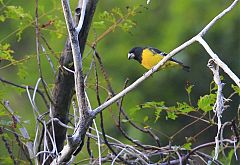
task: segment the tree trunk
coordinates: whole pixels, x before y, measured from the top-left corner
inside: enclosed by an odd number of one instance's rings
[[[51,105],[50,117],[57,118],[64,124],[68,124],[69,120],[68,119],[69,110],[71,103],[72,97],[74,93],[74,74],[67,71],[62,67],[64,66],[72,70],[74,70],[72,53],[71,49],[71,45],[69,41],[69,39],[67,39],[63,53],[61,54],[60,61],[60,66],[56,77],[55,84],[53,91],[53,99],[54,104]],[[80,46],[81,54],[83,54],[87,39],[88,34],[92,20],[96,7],[98,0],[92,0],[88,2],[85,15],[83,26],[79,34],[79,42]],[[59,125],[57,121],[54,121],[53,124],[54,130],[57,149],[59,153],[63,148],[67,130],[66,128]],[[52,135],[53,131],[53,129],[51,123],[50,125],[49,123],[48,128]],[[51,151],[52,145],[50,139],[48,139],[48,144]],[[79,12],[79,9],[76,9],[76,12]],[[47,161],[50,163],[53,159]]]

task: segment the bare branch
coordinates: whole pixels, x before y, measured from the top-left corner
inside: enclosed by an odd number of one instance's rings
[[[131,91],[135,88],[141,83],[148,78],[154,73],[158,71],[158,69],[164,65],[169,59],[181,51],[195,42],[199,40],[199,38],[205,34],[209,29],[211,27],[215,24],[217,20],[221,18],[226,14],[237,4],[238,0],[235,0],[227,9],[222,12],[217,16],[213,19],[213,21],[205,27],[203,33],[202,31],[197,35],[192,38],[173,50],[166,56],[155,66],[151,69],[129,86],[125,89],[116,95],[112,98],[101,105],[94,110],[95,115],[96,115],[104,109],[114,103],[122,97]],[[240,81],[237,77],[236,83],[240,88]],[[228,72],[231,69],[227,70],[227,71]],[[226,73],[226,69],[224,70]],[[223,65],[218,65],[221,66]]]
[[[240,82],[239,78],[235,75],[225,63],[221,61],[217,55],[213,52],[209,46],[202,37],[198,36],[197,35],[196,39],[205,49],[211,57],[212,58],[213,58],[215,63],[223,69],[225,73],[227,73],[230,77],[238,86],[239,88],[240,86]]]
[[[74,69],[75,75],[74,73],[75,81],[75,87],[77,100],[80,113],[80,118],[86,115],[88,115],[88,112],[86,99],[84,85],[84,80],[82,70],[82,55],[81,55],[79,43],[78,38],[78,33],[79,33],[81,29],[76,30],[72,16],[70,7],[69,2],[68,0],[61,0],[66,23],[70,40],[72,49],[74,65]],[[84,12],[80,19],[83,23],[83,21],[85,14]]]
[[[198,146],[192,149],[189,153],[182,157],[181,156],[181,160],[180,159],[169,161],[171,162],[164,162],[160,164],[163,165],[170,165],[168,164],[172,165],[175,164],[179,164],[180,162],[181,161],[189,160],[187,159],[195,152],[196,152],[201,149],[204,148],[212,146],[216,145],[215,144],[215,142],[208,142],[210,143],[205,143]],[[228,143],[233,144],[236,142],[229,139],[222,139],[224,140],[219,141],[223,143]]]
[[[73,20],[68,0],[61,0],[66,23],[68,31],[72,52],[74,64],[74,72],[75,88],[80,117],[77,126],[74,131],[73,135],[69,135],[67,138],[67,143],[64,147],[60,154],[57,158],[53,160],[52,164],[56,164],[69,161],[80,152],[82,148],[84,143],[84,139],[86,132],[88,128],[91,124],[93,119],[93,117],[91,113],[90,102],[88,105],[87,98],[85,91],[84,80],[82,70],[82,57],[80,49],[79,40],[79,34],[82,28],[82,25],[78,27],[81,29],[76,29]],[[85,11],[81,15],[80,20],[84,21],[85,15]],[[83,2],[83,6],[88,4],[87,2]],[[98,1],[90,2],[93,3]],[[85,7],[80,7],[83,8]],[[88,26],[90,25],[85,25]]]
[[[88,4],[88,0],[82,0],[82,5],[80,6],[82,6],[81,10],[81,14],[80,17],[81,15],[79,22],[78,21],[78,26],[76,27],[76,31],[79,33],[82,28],[84,20],[85,13],[87,4]]]
[[[43,86],[46,94],[49,100],[53,105],[54,103],[50,95],[48,92],[46,84],[44,81],[42,71],[41,65],[40,52],[40,47],[39,38],[40,34],[38,20],[38,0],[35,0],[36,5],[35,10],[35,25],[36,41],[36,48],[37,60],[38,68],[39,76],[41,80]]]
[[[4,79],[1,77],[0,76],[0,81],[6,84],[11,85],[15,87],[21,88],[22,89],[26,89],[26,86],[20,85]],[[44,102],[47,108],[48,109],[49,109],[49,105],[47,99],[46,99],[44,94],[41,90],[37,89],[36,92],[40,95]],[[30,86],[27,86],[29,90],[34,90],[34,88]]]
[[[57,71],[55,83],[53,90],[53,100],[55,104],[51,104],[51,113],[49,114],[51,118],[58,118],[62,123],[67,124],[69,121],[68,114],[69,116],[69,109],[71,105],[72,97],[75,92],[74,87],[74,74],[70,73],[63,68],[65,67],[69,69],[75,71],[73,63],[72,47],[71,46],[70,39],[68,38],[65,44],[65,46],[60,58],[60,66]],[[85,13],[86,12],[82,28],[78,35],[78,39],[80,47],[80,52],[83,54],[86,43],[87,38],[92,20],[97,4],[98,0],[92,0],[88,2]],[[65,142],[67,129],[59,124],[57,121],[53,121],[53,126],[49,124],[48,128],[49,132],[53,133],[54,131],[56,142],[57,150],[62,151]],[[49,157],[49,161],[45,163],[49,164],[53,161],[53,157]],[[76,145],[69,155],[80,145]],[[49,146],[51,149],[51,142],[49,138]],[[77,101],[76,107],[80,109],[80,108]],[[85,127],[84,128],[81,134],[84,135]],[[71,157],[65,157],[67,162],[67,159]],[[80,12],[81,10],[81,6],[79,6]],[[84,125],[84,121],[82,125],[79,129]],[[81,142],[83,139],[78,141]],[[87,128],[88,123],[86,127]],[[71,137],[66,138],[72,138]],[[84,138],[84,136],[81,137]],[[78,115],[79,117],[79,112]]]
[[[233,6],[236,6],[239,1],[240,0],[235,0],[231,5],[219,14],[206,26],[204,28],[198,35],[202,37],[203,36],[204,36],[207,31],[221,18],[229,12],[235,7]]]

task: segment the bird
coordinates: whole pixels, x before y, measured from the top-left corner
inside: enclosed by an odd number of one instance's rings
[[[145,68],[149,70],[150,69],[159,63],[163,58],[163,57],[167,55],[167,53],[165,53],[156,48],[150,47],[135,47],[131,49],[128,54],[128,58],[129,60],[133,59],[137,61]],[[163,69],[176,66],[181,66],[183,70],[190,72],[190,67],[185,65],[181,62],[175,59],[175,58],[171,58],[158,70]]]

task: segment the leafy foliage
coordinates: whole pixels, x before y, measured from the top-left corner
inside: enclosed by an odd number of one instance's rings
[[[198,108],[204,111],[205,112],[211,111],[213,108],[213,106],[216,100],[216,94],[208,94],[210,95],[201,96],[198,101]]]
[[[3,1],[1,2],[4,7],[3,13],[4,14],[0,15],[0,21],[3,22],[7,20],[7,19],[11,19],[18,23],[18,30],[16,32],[17,37],[19,42],[21,40],[21,36],[22,32],[26,29],[26,27],[30,26],[33,21],[32,15],[26,12],[25,12],[23,8],[19,6],[15,6],[4,4]]]
[[[29,77],[29,73],[28,70],[26,66],[22,64],[18,64],[18,71],[17,75],[18,75],[20,79],[25,79],[28,75]]]
[[[195,108],[191,106],[185,102],[180,103],[178,101],[176,106],[169,106],[169,107],[164,104],[166,103],[162,101],[158,102],[154,102],[154,101],[152,102],[147,102],[136,107],[132,109],[131,110],[131,111],[133,114],[141,110],[146,109],[153,109],[154,111],[155,118],[155,122],[160,119],[161,115],[161,114],[164,110],[166,113],[166,119],[170,119],[175,120],[178,116],[180,114],[186,114],[195,111]],[[146,119],[146,118],[147,117],[143,118]]]
[[[0,42],[0,61],[4,60],[12,62],[16,61],[13,59],[12,53],[13,55],[14,51],[10,49],[10,44],[5,43],[7,44],[1,44]]]
[[[97,21],[93,22],[93,27],[99,29],[105,29],[110,26],[111,27],[113,31],[118,27],[124,31],[127,32],[136,25],[130,18],[133,16],[135,16],[137,13],[137,9],[140,7],[136,7],[136,6],[131,8],[129,7],[128,7],[126,12],[122,11],[122,9],[118,8],[114,8],[110,11],[105,11],[100,14]]]
[[[59,39],[61,38],[65,36],[66,36],[66,31],[65,22],[58,16],[50,14],[48,14],[47,17],[47,22],[44,22],[41,26],[41,30],[46,32],[54,37],[57,36],[55,37]]]
[[[0,61],[5,61],[10,62],[10,63],[2,67],[3,68],[7,67],[5,66],[10,66],[10,64],[15,65],[19,66],[18,67],[18,71],[17,75],[20,77],[18,78],[25,79],[25,77],[29,75],[27,71],[27,67],[21,63],[21,59],[20,61],[15,60],[13,56],[14,51],[10,49],[10,45],[8,44],[0,44]]]
[[[188,94],[190,94],[192,90],[192,87],[193,89],[194,85],[188,85],[190,86],[186,87],[186,90]]]
[[[231,86],[234,91],[240,96],[240,88],[238,86],[234,85]]]
[[[153,101],[151,102],[147,102],[143,104],[139,105],[132,109],[131,110],[132,113],[140,112],[140,110],[146,109],[150,109],[154,110],[155,120],[155,122],[160,119],[161,115],[161,114],[164,110],[166,113],[166,119],[170,119],[174,120],[180,115],[185,115],[192,112],[196,111],[197,109],[206,112],[213,110],[213,107],[216,100],[216,94],[211,93],[200,97],[198,100],[197,107],[194,107],[185,102],[177,102],[175,106],[166,106],[164,101],[157,102]],[[186,89],[187,92],[189,96],[192,90],[193,85],[192,85],[187,88]],[[146,122],[149,117],[144,117],[144,122]]]
[[[155,5],[156,2],[151,1],[149,10],[145,13],[138,16],[139,11],[139,7],[127,7],[127,9],[120,7],[115,7],[106,11],[106,6],[98,6],[98,9],[101,13],[95,17],[95,22],[93,22],[93,29],[100,33],[99,40],[105,37],[106,35],[119,29],[125,32],[130,32],[136,27],[135,35],[128,37],[120,37],[119,33],[111,36],[115,37],[113,42],[106,44],[99,44],[98,49],[102,56],[107,69],[111,67],[109,74],[115,87],[122,86],[121,82],[127,76],[134,80],[138,74],[142,74],[140,70],[133,65],[120,65],[110,66],[119,62],[125,62],[125,55],[130,46],[139,44],[146,45],[155,45],[167,51],[184,41],[193,33],[194,34],[209,20],[209,16],[214,14],[223,4],[217,3],[199,1],[197,6],[195,1],[187,1],[183,3],[180,1],[163,1]],[[132,108],[132,118],[144,123],[149,122],[154,122],[155,127],[154,131],[158,132],[158,122],[163,119],[171,119],[167,122],[177,123],[183,119],[177,117],[195,114],[195,110],[199,114],[211,111],[217,96],[214,92],[217,88],[216,84],[212,81],[211,86],[210,93],[199,98],[199,96],[191,93],[194,85],[189,85],[186,89],[190,102],[176,101],[170,106],[167,104],[168,98],[175,99],[175,93],[169,93],[173,90],[178,90],[179,86],[171,85],[175,82],[169,73],[167,77],[164,72],[159,79],[152,80],[147,87],[148,90],[153,89],[154,92],[146,92],[145,89],[138,88],[134,99],[128,101],[126,106],[131,107],[139,103],[139,100],[149,100],[149,95],[158,99],[157,87],[165,87],[163,93],[167,93],[167,95],[162,95],[164,101],[150,101]],[[67,36],[65,25],[61,11],[61,5],[56,1],[42,1],[43,5],[39,5],[39,25],[40,31],[54,49],[58,49],[61,53],[64,44],[62,39]],[[34,29],[34,16],[25,11],[22,7],[5,4],[0,0],[3,5],[1,9],[0,20],[1,23],[10,23],[9,27],[17,27],[17,30],[9,33],[6,28],[2,30],[5,36],[6,32],[10,34],[0,40],[7,42],[6,39],[16,34],[19,41],[24,30],[29,27]],[[10,66],[17,66],[18,70],[17,76],[13,73],[6,72],[5,74],[9,74],[14,81],[18,82],[17,77],[21,79],[32,76],[32,66],[36,67],[36,61],[33,66],[31,63],[22,63],[15,59],[13,55],[19,47],[35,49],[34,42],[30,43],[34,36],[34,30],[32,29],[23,37],[28,39],[26,45],[15,45],[15,43],[1,43],[0,54],[0,62],[13,64]],[[222,48],[221,39],[216,40],[216,37],[224,37],[224,46],[227,42],[232,43],[229,47],[228,53],[236,48],[238,42],[234,42],[233,37],[228,37],[225,32],[223,33],[216,28],[216,36],[212,37],[216,45]],[[7,116],[4,110],[0,108],[0,126],[9,127],[13,125],[12,119]],[[223,21],[229,32],[238,33],[233,23],[234,18],[238,20],[239,16],[236,13],[235,17],[229,17],[229,20]],[[195,65],[195,68],[204,68],[201,62],[207,60],[202,57],[198,60],[194,59],[196,56],[192,56],[186,60]],[[191,79],[200,84],[206,84],[199,80],[204,79],[201,73],[195,74],[193,68],[193,72],[189,74],[188,79]],[[1,82],[0,87],[0,99],[8,98],[8,94],[13,98],[12,90],[8,92]],[[180,146],[190,151],[195,141],[195,137]],[[43,59],[42,64],[44,72],[45,82],[51,78],[45,73],[49,73]],[[1,163],[11,164],[12,160],[7,156],[4,158],[0,158]],[[183,74],[173,75],[180,82],[185,78]],[[17,106],[21,108],[24,101],[14,100]],[[190,54],[199,54],[200,50],[194,48]],[[112,120],[105,120],[107,126],[113,126]],[[240,89],[236,86],[232,86],[234,91],[240,94]],[[226,157],[232,158],[234,152],[232,149]],[[124,1],[116,1],[113,5],[120,6]],[[204,91],[208,86],[203,85],[198,91]],[[173,128],[172,124],[164,125],[166,129]],[[126,1],[128,5],[132,2],[135,6],[137,1]],[[196,12],[204,6],[204,13]],[[135,135],[140,137],[139,140],[148,139],[141,135]],[[35,79],[25,83],[30,85],[37,79]],[[125,124],[129,124],[129,120],[121,119]],[[106,84],[103,84],[100,76],[100,82],[104,89]],[[25,109],[24,114],[29,114],[29,109]],[[189,48],[182,54],[187,56]],[[28,6],[19,0],[18,4],[23,3],[24,7]],[[145,129],[151,129],[151,127],[145,125]],[[51,3],[58,4],[51,8]],[[141,117],[135,118],[136,113]],[[159,136],[162,144],[163,137]],[[188,10],[188,14],[181,14]],[[232,60],[228,63],[234,62],[235,56]],[[201,142],[201,139],[197,139],[197,142]],[[190,94],[194,97],[190,99]],[[14,37],[10,40],[15,41]],[[1,161],[6,158],[5,162]],[[28,5],[33,9],[32,5]],[[41,112],[45,109],[41,108]],[[135,24],[139,22],[138,26]],[[111,37],[110,41],[113,41]]]
[[[191,150],[192,143],[190,142],[186,143],[182,146],[182,147],[186,149],[187,150]]]
[[[194,107],[193,107],[189,105],[185,102],[181,103],[177,102],[177,109],[183,113],[183,114],[186,113],[187,115],[187,113],[195,111]]]
[[[26,19],[26,20],[30,21],[32,20],[32,16],[28,13],[25,12],[22,7],[18,6],[6,6],[4,13],[5,20],[6,19],[13,19],[20,20],[18,19],[22,20]]]

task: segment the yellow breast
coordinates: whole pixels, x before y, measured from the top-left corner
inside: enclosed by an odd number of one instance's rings
[[[163,57],[163,56],[156,54],[152,54],[154,53],[147,49],[144,49],[142,53],[142,61],[141,65],[145,67],[146,69],[150,69],[158,63]]]
[[[151,51],[147,49],[144,49],[142,53],[142,60],[141,65],[145,67],[146,69],[150,69],[158,63],[164,56],[163,56],[159,54],[155,54]],[[175,66],[178,64],[172,61],[168,61],[163,67],[160,68],[163,68],[168,67]]]

